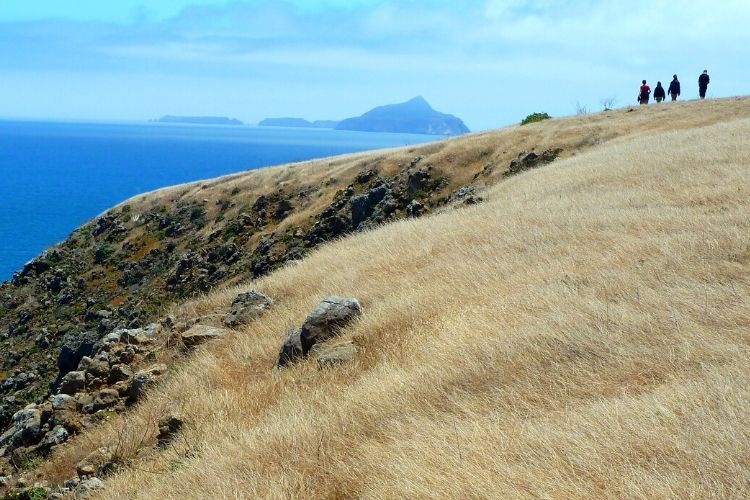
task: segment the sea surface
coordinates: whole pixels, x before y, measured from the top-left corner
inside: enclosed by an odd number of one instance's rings
[[[77,227],[112,206],[134,195],[170,185],[209,178],[256,168],[353,152],[414,144],[436,140],[433,136],[352,132],[321,129],[154,124],[59,123],[20,121],[0,121],[0,281],[7,280],[29,260],[48,247],[62,240]]]

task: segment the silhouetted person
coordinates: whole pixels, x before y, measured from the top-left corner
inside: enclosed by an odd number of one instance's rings
[[[681,89],[680,83],[678,79],[677,75],[674,75],[669,87],[668,92],[673,100],[671,101],[676,101],[678,96],[680,95]]]
[[[658,84],[654,90],[654,97],[656,102],[659,103],[665,100],[666,96],[665,90],[662,86],[661,82],[660,81],[656,83]]]
[[[648,104],[651,92],[650,86],[647,85],[647,81],[643,79],[639,92],[638,100],[641,105],[646,105]]]
[[[708,86],[710,82],[710,78],[706,69],[700,76],[698,81],[699,85],[699,94],[701,99],[705,99]]]

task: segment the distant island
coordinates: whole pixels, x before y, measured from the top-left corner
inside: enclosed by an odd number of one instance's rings
[[[333,120],[323,120],[309,121],[302,118],[292,118],[284,117],[282,118],[267,118],[258,123],[259,126],[291,127],[298,128],[325,128],[334,129],[340,122]]]
[[[389,105],[378,107],[358,117],[344,120],[336,126],[336,130],[405,133],[447,136],[465,134],[470,131],[461,120],[453,115],[445,114],[435,111],[423,97],[416,97],[404,103]]]
[[[155,120],[151,120],[152,122],[163,123],[197,124],[208,125],[230,125],[239,126],[243,125],[243,122],[237,119],[225,117],[201,116],[177,116],[167,115]]]
[[[324,120],[311,121],[301,118],[266,118],[257,125],[262,126],[316,128],[329,128],[339,130],[373,132],[403,133],[446,136],[463,134],[470,131],[465,124],[457,117],[435,111],[423,97],[416,97],[404,103],[395,104],[378,107],[358,117],[349,118],[342,121]]]

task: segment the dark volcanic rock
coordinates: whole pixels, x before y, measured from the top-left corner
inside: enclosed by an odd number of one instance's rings
[[[99,339],[99,334],[95,331],[89,331],[87,332],[72,332],[65,335],[61,346],[57,364],[61,375],[62,375],[76,368],[84,356],[89,356],[93,353],[94,347]]]
[[[559,155],[562,151],[562,149],[548,149],[539,154],[534,151],[524,151],[518,155],[518,157],[512,160],[509,166],[508,172],[506,172],[506,176],[516,174],[520,172],[553,162]]]

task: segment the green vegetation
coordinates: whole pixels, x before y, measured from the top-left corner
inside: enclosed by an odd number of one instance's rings
[[[521,121],[521,125],[525,125],[528,124],[542,121],[550,119],[552,117],[548,113],[544,112],[540,113],[541,112],[536,112],[529,115]]]

